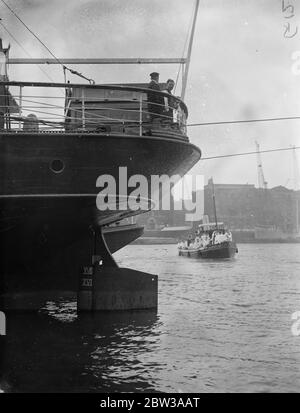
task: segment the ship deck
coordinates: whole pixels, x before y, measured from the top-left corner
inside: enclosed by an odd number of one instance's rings
[[[96,133],[100,135],[121,135],[154,136],[189,141],[186,132],[186,120],[188,116],[188,111],[186,105],[180,98],[164,92],[151,90],[151,102],[149,95],[150,91],[145,84],[102,85],[59,83],[32,82],[0,81],[0,112],[1,118],[0,129],[8,133],[74,133],[78,134],[91,133]],[[152,102],[154,94],[156,103]]]

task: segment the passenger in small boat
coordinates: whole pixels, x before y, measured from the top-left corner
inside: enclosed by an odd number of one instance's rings
[[[194,248],[197,248],[195,249],[202,247],[202,243],[200,238],[198,235],[195,237],[194,244]]]
[[[232,234],[228,229],[228,232],[227,230],[225,234],[226,238],[226,242],[227,241],[231,242],[232,240]]]
[[[214,244],[220,244],[227,241],[232,240],[231,232],[230,235],[227,231],[223,230],[220,230],[222,231],[215,231],[214,242]]]
[[[203,234],[201,237],[202,242],[202,246],[205,247],[207,247],[208,246],[210,242],[210,238],[208,234]]]
[[[217,231],[213,231],[211,239],[211,243],[214,244],[216,243],[216,237]]]
[[[189,247],[193,239],[193,236],[190,234],[187,241],[187,246]]]

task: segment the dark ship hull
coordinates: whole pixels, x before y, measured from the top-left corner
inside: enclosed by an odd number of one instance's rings
[[[96,207],[96,197],[99,191],[95,184],[99,175],[110,174],[119,184],[119,167],[127,167],[128,176],[140,174],[146,177],[149,183],[151,175],[183,175],[200,159],[200,150],[183,139],[138,136],[108,135],[93,133],[27,133],[23,132],[9,133],[2,132],[0,136],[1,183],[0,198],[0,235],[1,259],[0,296],[14,295],[47,291],[47,298],[52,297],[48,292],[77,291],[79,267],[90,263],[93,246],[91,227],[106,225],[142,211],[133,211],[128,209],[99,211]],[[128,232],[120,245],[134,239],[137,235],[132,232],[128,239]],[[112,250],[118,247],[111,246]]]
[[[205,259],[220,259],[233,258],[238,251],[235,243],[228,241],[229,242],[224,242],[220,244],[212,245],[205,248],[193,249],[179,249],[179,256],[184,256]]]

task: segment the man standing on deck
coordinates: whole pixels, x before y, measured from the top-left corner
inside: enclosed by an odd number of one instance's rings
[[[174,80],[170,79],[168,79],[166,84],[166,88],[162,91],[170,95],[170,97],[164,97],[164,108],[163,115],[167,117],[172,121],[173,121],[174,117],[174,111],[177,107],[177,101],[173,98],[172,97],[172,91],[175,85],[175,84]]]
[[[164,101],[163,96],[157,93],[155,93],[156,91],[160,92],[159,79],[159,73],[153,71],[150,75],[151,80],[148,86],[148,89],[154,90],[152,91],[147,92],[148,110],[150,116],[150,120],[152,121],[156,118],[157,118],[161,117],[164,107]]]

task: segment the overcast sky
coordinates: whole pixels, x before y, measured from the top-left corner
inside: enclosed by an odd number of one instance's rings
[[[189,123],[295,116],[300,116],[300,75],[292,73],[292,53],[300,50],[300,0],[290,0],[285,3],[295,6],[294,17],[287,19],[288,13],[282,13],[282,0],[200,0],[200,4],[191,62],[188,86],[185,100],[189,108]],[[194,7],[195,0],[5,0],[58,57],[182,57]],[[259,142],[262,150],[300,144],[300,120],[275,122],[194,127],[189,128],[189,139],[201,148],[204,157],[255,150],[255,139]],[[178,65],[139,65],[105,66],[72,66],[100,83],[136,82],[147,82],[151,71],[156,70],[160,72],[162,82],[170,77],[177,78]],[[257,185],[257,171],[256,156],[230,158],[201,162],[193,169],[198,173],[204,173],[206,179],[213,175],[215,183],[252,183]],[[293,186],[292,150],[283,153],[262,154],[264,173],[270,187],[280,185]],[[49,57],[48,53],[0,1],[0,15],[3,23],[32,57]],[[49,80],[37,66],[12,66],[9,72],[10,80]],[[12,45],[10,57],[28,57],[23,50],[0,25],[0,34],[6,46],[9,40]],[[57,81],[63,81],[62,70],[58,67],[43,67],[50,77]],[[298,25],[298,34],[292,38],[284,38],[284,26],[289,23],[292,35]],[[70,77],[71,81],[80,81],[79,78]],[[300,156],[297,150],[297,158],[300,166]]]

